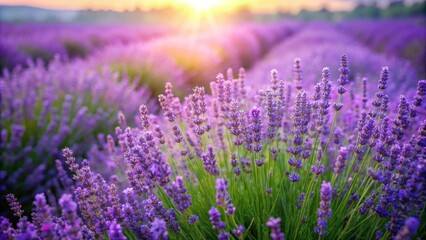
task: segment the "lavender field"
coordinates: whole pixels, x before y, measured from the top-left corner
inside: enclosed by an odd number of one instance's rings
[[[261,21],[252,19],[195,28],[173,24],[104,24],[12,22],[0,22],[0,118],[0,239],[154,239],[274,239],[426,239],[426,19],[419,16],[387,19],[346,19],[338,21],[304,20],[295,17]]]

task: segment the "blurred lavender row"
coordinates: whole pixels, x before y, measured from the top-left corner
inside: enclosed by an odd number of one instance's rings
[[[344,32],[337,30],[332,24],[315,22],[306,26],[291,37],[283,41],[271,50],[270,53],[257,63],[249,72],[251,79],[246,80],[255,85],[262,85],[270,79],[263,73],[268,70],[276,68],[281,74],[281,78],[288,80],[294,79],[291,66],[295,58],[299,58],[303,69],[302,75],[303,81],[303,88],[312,90],[316,83],[321,77],[320,69],[324,66],[331,66],[335,65],[335,61],[343,52],[352,60],[350,78],[353,79],[354,89],[361,90],[362,84],[362,78],[367,78],[367,82],[375,82],[379,77],[377,73],[384,66],[388,66],[393,70],[391,76],[394,82],[389,88],[389,91],[392,96],[398,96],[408,90],[414,89],[417,84],[418,76],[416,70],[410,62],[406,60],[402,60],[395,57],[387,57],[373,51],[359,43]],[[339,73],[336,69],[331,69],[330,75],[332,79],[336,79]],[[367,89],[371,97],[374,92],[374,88]],[[263,82],[258,80],[263,78]],[[250,81],[255,79],[256,82]]]
[[[397,19],[377,21],[378,20],[358,20],[346,21],[339,24],[339,27],[345,32],[353,36],[369,47],[388,56],[397,56],[397,57],[410,60],[422,77],[426,77],[426,69],[425,65],[426,59],[426,47],[425,43],[426,35],[426,19],[422,18],[414,18],[412,19]]]
[[[145,25],[141,26],[105,25],[42,24],[16,24],[0,23],[0,59],[0,68],[8,68],[10,69],[19,64],[24,65],[29,58],[34,60],[39,58],[46,62],[51,61],[56,54],[64,58],[69,58],[86,57],[95,51],[109,45],[119,43],[126,44],[132,42],[140,41],[144,42],[173,32],[169,27],[161,26],[149,26]]]

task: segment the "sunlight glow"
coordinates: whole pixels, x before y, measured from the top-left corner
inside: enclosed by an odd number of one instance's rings
[[[184,0],[184,3],[194,9],[195,11],[202,12],[208,11],[216,7],[222,3],[224,1],[218,0]]]

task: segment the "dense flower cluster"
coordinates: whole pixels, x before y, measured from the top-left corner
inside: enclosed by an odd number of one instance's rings
[[[55,167],[55,159],[62,159],[62,148],[67,146],[71,148],[80,156],[88,156],[94,164],[99,163],[103,165],[103,160],[108,159],[94,154],[98,148],[103,149],[105,135],[110,132],[116,123],[116,113],[120,108],[123,113],[129,117],[135,116],[140,101],[146,101],[147,106],[152,110],[157,109],[150,99],[150,91],[144,87],[137,90],[129,84],[128,79],[121,79],[107,68],[98,73],[90,70],[82,60],[67,64],[57,58],[46,67],[40,62],[31,63],[27,69],[17,69],[11,72],[4,70],[4,75],[0,78],[1,90],[1,132],[0,155],[2,162],[0,166],[0,194],[4,195],[12,191],[17,197],[31,196],[49,189],[59,193],[69,186],[69,184],[62,185],[58,180],[58,172]],[[31,205],[32,196],[23,202],[25,210]],[[0,199],[0,204],[5,204],[4,199]]]

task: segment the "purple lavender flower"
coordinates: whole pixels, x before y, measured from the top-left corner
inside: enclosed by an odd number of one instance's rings
[[[409,240],[411,235],[412,236],[415,235],[420,224],[420,222],[418,218],[414,217],[410,217],[405,220],[404,225],[401,229],[397,234],[394,239],[397,240]]]
[[[295,172],[291,173],[289,176],[289,180],[292,182],[297,182],[301,180],[301,177]]]
[[[243,235],[244,231],[244,226],[242,225],[238,225],[237,229],[233,229],[232,231],[237,237],[241,237]]]
[[[409,118],[409,114],[410,110],[409,109],[409,105],[405,97],[406,96],[401,95],[398,107],[398,111],[397,118],[394,120],[392,129],[392,133],[396,140],[401,140],[404,135],[405,130],[408,128],[410,123]]]
[[[389,77],[389,69],[386,65],[386,67],[383,67],[381,72],[380,77],[378,88],[383,91],[384,90],[387,88]]]
[[[181,229],[179,225],[178,218],[177,220],[176,214],[173,208],[171,208],[168,212],[166,218],[167,223],[170,228],[175,231],[180,231]]]
[[[216,178],[216,183],[215,188],[217,192],[216,197],[216,203],[220,206],[225,207],[228,203],[230,199],[228,192],[228,185],[227,187],[228,182],[227,179],[218,178],[217,180]]]
[[[16,230],[12,228],[12,224],[10,223],[8,219],[2,216],[0,216],[0,239],[14,239],[14,236],[16,236]]]
[[[189,219],[188,222],[192,224],[195,224],[199,219],[200,218],[196,215],[192,215]]]
[[[344,53],[341,57],[340,64],[340,69],[339,67],[340,74],[339,78],[337,81],[339,85],[338,89],[338,93],[342,95],[343,94],[348,90],[344,87],[344,86],[348,84],[349,83],[348,74],[349,76],[349,71],[347,58],[345,54]]]
[[[218,239],[221,240],[228,240],[230,236],[231,235],[227,232],[223,231],[218,235]]]
[[[333,169],[336,174],[338,174],[342,173],[343,170],[346,165],[347,156],[349,152],[347,148],[345,147],[340,147],[337,159],[336,158],[334,169]]]
[[[172,182],[169,187],[166,188],[167,194],[172,198],[174,203],[177,205],[177,209],[180,211],[184,211],[185,209],[189,208],[192,203],[191,198],[191,196],[187,193],[187,189],[185,188],[184,181],[182,176],[177,176],[175,181]]]
[[[421,103],[424,96],[426,96],[426,80],[420,80],[418,83],[417,91],[416,93],[416,97],[415,97],[413,105],[417,107],[421,106]]]
[[[375,239],[377,240],[381,240],[383,233],[382,231],[376,231],[375,235]]]
[[[300,91],[302,88],[302,79],[301,72],[302,74],[301,65],[301,60],[299,58],[295,58],[297,59],[294,59],[293,72],[293,78],[296,83],[296,89],[298,89]]]
[[[245,97],[246,93],[245,84],[245,70],[244,68],[240,68],[239,71],[238,78],[240,85],[240,93],[242,97]]]
[[[332,191],[331,184],[328,182],[323,181],[321,185],[320,196],[320,208],[318,208],[318,216],[317,227],[314,228],[317,233],[321,236],[323,236],[327,234],[327,219],[332,216],[331,215],[332,213],[330,208],[332,196]]]
[[[72,196],[69,194],[65,194],[59,199],[59,203],[61,207],[62,211],[63,226],[61,226],[61,228],[59,232],[62,238],[83,239],[83,237],[81,231],[80,231],[82,223],[81,219],[78,217],[77,212],[77,204],[72,200]]]
[[[151,236],[152,236],[154,240],[167,240],[168,238],[168,234],[167,230],[166,223],[163,219],[160,219],[156,218],[152,223],[150,230]]]
[[[253,107],[250,112],[251,129],[252,133],[253,141],[253,150],[256,152],[260,152],[262,149],[262,139],[261,132],[262,128],[261,117],[261,112],[259,108],[255,107]]]
[[[272,240],[285,240],[284,234],[281,232],[280,227],[281,220],[280,218],[276,218],[270,217],[267,223],[267,227],[271,229],[271,233],[270,236]]]
[[[299,210],[300,209],[302,205],[305,200],[305,195],[306,195],[305,193],[301,193],[299,196],[298,202],[296,206]]]
[[[219,175],[219,169],[217,165],[216,158],[214,152],[213,147],[209,146],[207,148],[207,152],[202,154],[201,157],[206,171],[212,175]]]
[[[26,240],[35,239],[37,238],[37,231],[35,226],[30,222],[28,220],[27,216],[23,216],[19,221],[17,225],[19,230],[19,232],[16,237],[16,239],[22,239]],[[78,239],[80,238],[76,238],[74,239]]]
[[[15,216],[21,219],[24,212],[20,204],[16,198],[13,194],[8,194],[7,196],[6,194],[6,199]]]
[[[256,165],[259,166],[259,167],[263,165],[265,161],[262,157],[261,159],[255,160]]]
[[[210,220],[210,221],[212,225],[214,230],[218,230],[221,231],[225,229],[226,223],[221,221],[220,218],[220,212],[214,207],[213,207],[209,210]]]
[[[207,123],[206,111],[207,113],[205,98],[205,91],[203,87],[195,87],[193,90],[193,95],[192,93],[189,97],[191,109],[192,118],[192,123],[196,126],[194,130],[195,133],[199,135],[203,135],[205,132],[209,131],[211,127],[210,127],[208,121]]]
[[[119,225],[115,219],[109,224],[108,235],[108,237],[112,240],[126,240],[127,238],[123,235],[121,226]]]
[[[35,206],[34,212],[32,214],[32,221],[36,226],[41,234],[44,238],[53,238],[54,235],[52,219],[52,211],[50,207],[47,203],[44,193],[40,193],[35,196],[34,206]]]
[[[230,104],[229,118],[228,129],[230,130],[231,134],[235,136],[235,138],[232,142],[237,146],[243,144],[243,140],[241,134],[242,136],[243,130],[241,124],[243,116],[242,112],[239,109],[239,103],[237,100],[233,99]]]
[[[324,165],[319,162],[318,161],[315,165],[311,166],[311,172],[317,176],[318,176],[324,172]]]
[[[363,77],[362,80],[362,99],[363,105],[362,109],[367,109],[367,104],[368,100],[367,93],[367,78]]]
[[[174,122],[176,118],[176,115],[173,109],[170,105],[170,103],[167,98],[167,97],[162,94],[161,93],[158,97],[161,107],[164,112],[164,114],[169,122]]]
[[[218,178],[217,180],[216,178],[216,183],[215,188],[217,192],[216,197],[216,202],[219,206],[224,207],[226,207],[226,212],[229,216],[235,214],[236,209],[234,205],[231,202],[231,200],[228,191],[228,180],[226,179]]]
[[[139,108],[140,117],[141,121],[141,125],[142,125],[144,129],[149,130],[150,126],[150,123],[148,113],[148,109],[146,105],[141,105]]]

